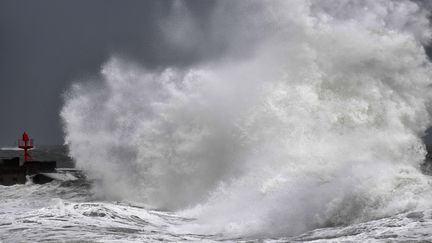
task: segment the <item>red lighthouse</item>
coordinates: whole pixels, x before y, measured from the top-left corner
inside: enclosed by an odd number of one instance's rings
[[[33,144],[33,139],[29,139],[29,137],[27,133],[25,131],[22,136],[22,140],[18,140],[18,148],[23,149],[24,151],[24,163],[31,160],[32,159],[29,150],[32,149],[34,147]]]

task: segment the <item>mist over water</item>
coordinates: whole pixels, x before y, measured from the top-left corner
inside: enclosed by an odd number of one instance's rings
[[[431,208],[431,179],[420,172],[419,167],[426,153],[420,137],[432,122],[429,112],[432,69],[423,47],[431,37],[426,11],[412,1],[267,1],[222,1],[215,7],[205,31],[189,15],[186,7],[180,0],[173,3],[172,18],[161,20],[161,33],[166,36],[166,44],[175,49],[213,53],[208,49],[224,47],[218,58],[208,58],[188,68],[168,67],[162,70],[151,70],[125,59],[113,57],[102,67],[100,80],[88,83],[76,83],[67,94],[61,114],[64,124],[66,142],[77,165],[96,181],[94,191],[107,199],[141,201],[153,207],[178,211],[182,215],[198,219],[174,229],[180,232],[221,233],[231,236],[279,236],[296,234],[318,227],[361,222],[413,209]]]

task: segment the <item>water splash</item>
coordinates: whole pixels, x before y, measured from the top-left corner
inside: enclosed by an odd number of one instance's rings
[[[171,67],[161,71],[149,70],[123,59],[113,57],[103,66],[99,82],[75,84],[67,95],[61,114],[65,125],[65,139],[78,165],[97,181],[95,188],[98,194],[111,198],[139,200],[159,208],[182,209],[185,216],[198,218],[195,222],[178,228],[179,232],[222,233],[229,235],[275,236],[296,234],[316,227],[359,222],[415,208],[431,207],[430,178],[422,175],[418,168],[426,152],[420,138],[430,123],[428,108],[432,70],[423,47],[430,37],[428,14],[415,3],[407,1],[262,1],[222,2],[216,6],[209,24],[210,44],[225,45],[223,57],[203,62],[186,69]],[[164,23],[162,31],[174,46],[190,46],[182,42],[189,40],[178,33],[171,39],[169,28],[176,25]],[[187,11],[177,3],[173,14],[175,21],[182,21],[178,11]],[[195,26],[188,17],[185,23],[189,34]]]

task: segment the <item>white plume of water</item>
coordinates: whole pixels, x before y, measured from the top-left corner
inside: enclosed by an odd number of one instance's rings
[[[417,208],[431,207],[432,196],[429,178],[421,174],[418,168],[426,153],[420,138],[431,122],[428,109],[432,69],[422,46],[430,39],[428,14],[414,2],[381,0],[355,1],[272,0],[268,1],[228,1],[219,3],[215,8],[205,41],[213,45],[222,44],[226,49],[221,58],[204,62],[188,69],[170,68],[160,71],[147,70],[139,65],[114,57],[103,66],[101,81],[75,84],[68,93],[61,115],[65,125],[65,139],[78,166],[86,171],[90,178],[97,179],[96,192],[109,198],[139,200],[159,208],[182,209],[185,216],[196,217],[196,221],[176,230],[206,233],[223,233],[228,235],[275,236],[295,234],[316,227],[357,222]],[[187,48],[187,39],[176,30],[174,38],[166,43]],[[197,28],[190,17],[175,12],[176,24],[184,17],[188,33]],[[167,39],[175,25],[167,19],[161,27]],[[177,2],[173,11],[186,11]]]

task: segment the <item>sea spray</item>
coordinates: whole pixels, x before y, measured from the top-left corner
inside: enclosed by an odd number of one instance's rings
[[[430,124],[429,105],[432,70],[423,47],[430,38],[428,14],[413,1],[293,1],[224,1],[217,4],[210,20],[206,41],[209,45],[226,46],[222,54],[187,68],[169,67],[163,70],[149,70],[125,59],[113,57],[104,65],[99,82],[75,83],[67,94],[61,114],[64,122],[65,140],[78,166],[96,181],[94,191],[108,198],[141,201],[155,207],[181,211],[183,215],[197,219],[175,229],[184,232],[223,233],[229,236],[277,236],[297,234],[316,227],[354,223],[417,208],[431,207],[432,197],[429,178],[421,174],[419,166],[426,152],[420,138]],[[187,48],[187,38],[177,31],[170,36],[173,25],[186,26],[189,34],[197,28],[192,19],[176,11],[186,11],[178,0],[173,10],[175,23],[163,22],[161,27],[169,45]]]

